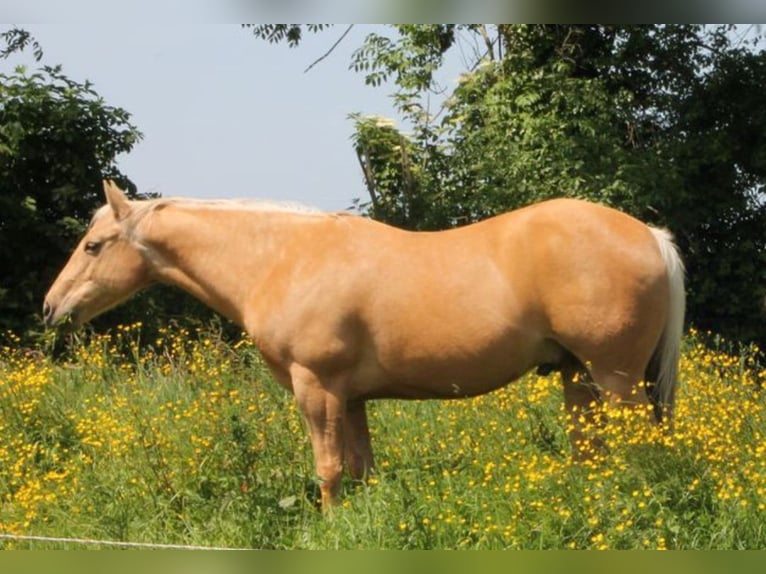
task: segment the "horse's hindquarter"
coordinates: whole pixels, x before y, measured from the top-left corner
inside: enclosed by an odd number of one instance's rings
[[[594,204],[575,200],[555,200],[528,208],[529,218],[529,237],[535,238],[526,245],[535,266],[535,289],[544,308],[552,337],[584,362],[589,362],[592,357],[613,353],[622,354],[627,344],[637,365],[646,361],[657,344],[667,314],[668,283],[667,272],[656,241],[647,225],[623,213]],[[623,356],[615,361],[625,361]]]

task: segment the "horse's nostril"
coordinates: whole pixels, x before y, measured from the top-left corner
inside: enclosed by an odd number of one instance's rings
[[[52,309],[50,305],[46,300],[43,305],[43,317],[46,323],[48,322],[52,314]]]

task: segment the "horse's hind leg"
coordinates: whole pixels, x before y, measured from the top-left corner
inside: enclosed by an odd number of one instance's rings
[[[612,406],[618,406],[636,411],[641,416],[652,422],[657,422],[647,391],[646,385],[643,380],[644,375],[637,370],[632,371],[623,371],[616,369],[607,369],[594,366],[591,370],[592,376],[604,399]]]
[[[590,457],[598,446],[588,434],[593,432],[599,425],[598,412],[601,401],[600,395],[588,372],[580,363],[574,359],[561,367],[561,371],[564,390],[565,407],[570,416],[569,437],[573,455],[577,459],[586,459]]]
[[[603,447],[602,441],[598,438],[598,430],[606,422],[601,407],[605,401],[610,405],[634,410],[642,417],[655,421],[646,390],[639,376],[615,370],[607,371],[593,367],[586,371],[582,366],[567,366],[562,368],[562,376],[564,387],[565,405],[570,414],[570,426],[569,435],[573,453],[576,459],[588,459]]]
[[[345,438],[345,460],[351,476],[355,480],[363,480],[373,468],[374,463],[367,417],[365,400],[349,401],[347,405],[344,434]]]

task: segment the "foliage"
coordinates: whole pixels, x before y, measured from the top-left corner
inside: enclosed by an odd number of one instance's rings
[[[351,66],[356,72],[365,72],[365,83],[376,86],[393,76],[398,87],[408,95],[414,95],[431,87],[433,75],[443,62],[443,56],[455,41],[455,25],[400,25],[395,27],[399,33],[398,41],[376,33],[369,34],[361,47],[354,52]]]
[[[755,549],[764,547],[763,515],[766,510],[766,401],[762,391],[766,370],[756,362],[757,348],[734,345],[718,339],[707,345],[693,332],[687,340],[681,364],[681,385],[673,433],[648,425],[641,414],[609,409],[607,426],[590,430],[608,446],[583,464],[571,461],[560,378],[530,375],[497,392],[472,399],[449,401],[381,401],[371,403],[370,419],[379,471],[364,485],[346,482],[342,505],[326,518],[319,513],[310,442],[292,397],[268,377],[267,370],[250,341],[227,345],[215,331],[166,330],[150,341],[140,339],[141,326],[132,325],[76,342],[69,361],[59,364],[40,353],[0,347],[0,532],[142,542],[265,548],[401,548]],[[63,547],[61,543],[1,541],[3,548]]]
[[[40,61],[43,56],[43,51],[41,46],[31,35],[28,31],[18,28],[12,28],[0,33],[0,40],[6,45],[0,52],[0,59],[4,59],[17,52],[22,51],[31,45],[35,61]]]
[[[75,246],[96,208],[104,203],[101,180],[106,177],[117,180],[132,199],[144,197],[116,166],[117,155],[129,152],[143,136],[131,122],[128,111],[107,105],[89,82],[80,83],[63,74],[61,67],[44,66],[34,71],[20,67],[9,73],[0,72],[0,269],[0,330],[10,329],[32,337],[41,327],[39,312],[45,292]],[[95,322],[101,328],[125,321],[130,317],[144,321],[147,333],[157,328],[160,320],[193,316],[209,319],[213,314],[184,294],[167,288],[159,288],[143,294],[126,306]],[[42,58],[42,50],[35,40],[24,30],[12,29],[0,35],[7,45],[0,58],[29,45],[33,47],[37,59]]]
[[[115,167],[115,156],[130,150],[142,135],[129,123],[130,115],[124,110],[107,105],[88,82],[80,83],[65,76],[59,67],[45,67],[33,72],[20,67],[9,73],[0,72],[0,266],[4,271],[0,281],[0,328],[22,330],[29,328],[39,308],[47,286],[64,262],[95,208],[103,203],[101,188],[101,177],[111,177],[127,185],[131,197],[136,197],[135,189]]]
[[[299,45],[303,37],[303,30],[302,25],[296,24],[269,24],[256,26],[251,24],[245,24],[244,27],[253,29],[254,36],[272,43],[276,43],[286,41],[290,47],[295,47]],[[305,26],[308,31],[314,33],[319,32],[328,27],[328,25],[318,24],[309,24]]]
[[[373,87],[392,80],[396,89],[393,96],[409,134],[397,129],[391,121],[354,114],[354,143],[371,201],[358,203],[374,217],[413,229],[433,229],[462,224],[551,197],[574,196],[599,201],[622,209],[650,223],[671,228],[685,255],[688,272],[688,316],[695,325],[746,339],[766,340],[764,309],[766,286],[766,204],[763,191],[766,174],[766,116],[759,98],[766,88],[766,52],[758,48],[758,33],[750,40],[735,36],[743,31],[729,26],[670,25],[656,26],[538,25],[398,25],[383,33],[371,32],[352,56],[350,65]],[[466,71],[445,99],[438,97],[438,72],[457,49],[466,63]],[[444,100],[437,110],[431,100]]]

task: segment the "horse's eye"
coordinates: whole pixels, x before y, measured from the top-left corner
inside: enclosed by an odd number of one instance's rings
[[[94,241],[87,241],[84,247],[85,252],[91,255],[97,255],[101,249],[102,243]]]

